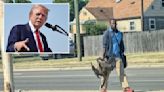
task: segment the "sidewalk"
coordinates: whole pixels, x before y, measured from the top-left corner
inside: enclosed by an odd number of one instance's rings
[[[87,69],[91,69],[91,67],[62,67],[60,68],[35,68],[21,69],[12,69],[15,71],[41,71],[54,70],[80,70]],[[125,69],[132,68],[143,68],[141,67],[147,68],[152,67],[153,68],[164,67],[164,63],[152,63],[154,64],[150,63],[146,63],[145,65],[145,63],[141,64],[143,63],[135,64],[133,63],[132,65],[131,63],[127,65],[129,66]],[[0,71],[1,72],[3,72],[1,68]]]
[[[64,67],[58,68],[38,68],[24,69],[14,69],[14,71],[41,71],[54,70],[80,70],[91,69],[91,65],[90,67],[66,67],[62,68]],[[152,67],[153,68],[157,68],[162,67],[163,68],[164,67],[164,63],[155,63],[157,64],[153,63],[155,64],[149,63],[151,64],[147,63],[149,64],[128,64],[128,67],[125,69],[132,68],[140,68],[145,67],[143,68],[148,68]]]
[[[23,90],[17,90],[14,92],[100,92],[97,90],[25,90],[27,91]],[[164,90],[156,91],[138,91],[140,90],[134,92],[164,92]],[[123,92],[120,90],[108,90],[108,92]]]

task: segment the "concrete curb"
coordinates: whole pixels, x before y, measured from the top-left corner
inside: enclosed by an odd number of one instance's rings
[[[14,92],[100,92],[97,90],[17,90]],[[154,91],[143,91],[137,90],[134,92],[164,92],[164,90]],[[108,90],[108,92],[123,92],[120,90]],[[1,90],[0,92],[2,92]]]
[[[82,70],[91,69],[91,67],[63,67],[65,68],[61,67],[63,68],[36,68],[22,69],[12,69],[15,71],[48,71],[53,70],[51,71],[56,70]],[[130,68],[143,68],[141,67],[147,68],[151,68],[149,67],[155,68],[164,67],[164,63],[148,64],[150,63],[146,64],[139,64],[133,65],[135,64],[129,64],[127,68],[127,69]],[[3,72],[2,68],[1,70],[0,68],[0,72]]]
[[[91,67],[67,67],[63,68],[39,68],[25,69],[14,69],[14,71],[45,71],[50,70],[48,71],[53,70],[84,70],[91,69]],[[151,68],[149,67],[155,68],[164,67],[164,64],[157,64],[155,65],[149,64],[147,65],[130,65],[126,68],[128,69],[129,68],[143,68],[141,67],[147,68]]]

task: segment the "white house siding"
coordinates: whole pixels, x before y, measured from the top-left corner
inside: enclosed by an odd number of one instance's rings
[[[85,33],[85,30],[82,25],[83,25],[85,21],[90,20],[96,20],[96,18],[89,12],[88,11],[86,8],[83,8],[80,12],[79,17],[80,21],[79,19],[80,23],[80,33]],[[75,33],[76,33],[76,21],[74,18],[73,23],[71,26],[72,28],[72,32]],[[86,15],[85,16],[85,14],[86,14]]]
[[[80,12],[79,19],[83,21],[90,20],[96,20],[96,18],[85,8],[83,8]]]
[[[139,19],[130,19],[128,20],[121,20],[117,21],[117,25],[118,29],[122,31],[123,32],[136,31],[141,31],[141,20]],[[135,30],[130,30],[130,22],[133,21],[134,21],[135,25]]]

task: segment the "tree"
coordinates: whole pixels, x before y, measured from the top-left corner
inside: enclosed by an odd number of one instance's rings
[[[13,0],[4,0],[6,4],[7,3],[13,3]]]
[[[31,1],[29,0],[15,0],[15,3],[31,3]],[[5,3],[14,3],[13,0],[5,0]]]
[[[53,3],[69,3],[70,5],[70,21],[73,21],[75,15],[74,10],[74,0],[54,0]],[[89,0],[79,0],[79,11],[87,4]]]
[[[15,0],[16,3],[31,3],[31,1],[29,0]]]
[[[88,20],[90,21],[86,21],[84,24],[84,27],[86,31],[87,36],[88,35],[99,35],[103,34],[103,32],[107,29],[107,25],[106,25],[103,23],[97,23],[94,21]]]

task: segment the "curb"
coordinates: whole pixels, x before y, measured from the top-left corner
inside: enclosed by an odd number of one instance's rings
[[[92,68],[90,67],[67,67],[63,68],[38,68],[24,69],[14,69],[14,71],[45,71],[50,70],[48,71],[53,70],[51,71],[56,70],[87,70]],[[132,68],[151,68],[149,67],[154,68],[164,67],[164,64],[157,64],[155,65],[149,64],[145,65],[129,65],[127,68],[127,69]]]
[[[15,92],[100,92],[97,90],[15,90]],[[134,92],[164,92],[164,90],[154,91],[143,91],[137,90]],[[120,90],[108,90],[108,92],[123,92]],[[1,90],[0,92],[2,92]]]
[[[22,69],[13,69],[13,71],[50,71],[53,70],[51,71],[56,70],[82,70],[91,69],[91,67],[63,67],[65,68],[61,67],[63,68],[36,68]],[[133,65],[135,64],[129,64],[127,68],[127,69],[132,68],[151,68],[149,67],[154,68],[164,67],[164,66],[163,62],[162,64],[158,63],[154,64],[148,64],[150,63],[146,64],[139,64]],[[2,68],[1,70],[0,68],[0,72],[3,72]]]
[[[13,71],[48,71],[53,70],[51,71],[56,70],[84,70],[91,69],[91,67],[86,66],[88,67],[83,66],[85,67],[68,67],[54,68],[32,68],[20,69],[22,68],[18,69],[13,69]],[[149,67],[154,68],[158,68],[162,67],[163,68],[164,67],[164,63],[157,63],[155,64],[156,63],[151,64],[153,63],[148,63],[144,65],[144,63],[142,64],[143,63],[137,64],[133,64],[129,63],[128,67],[125,69],[136,68],[151,68]],[[0,69],[0,72],[3,72],[3,69]]]

